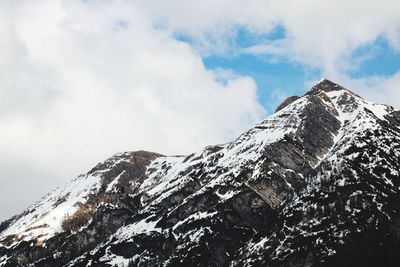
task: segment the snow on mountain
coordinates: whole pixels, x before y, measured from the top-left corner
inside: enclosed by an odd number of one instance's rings
[[[389,264],[399,257],[393,252],[400,241],[400,193],[400,112],[388,106],[369,102],[352,92],[324,78],[302,97],[292,97],[280,105],[276,113],[247,131],[230,143],[210,146],[188,156],[167,156],[143,151],[119,153],[62,187],[55,190],[21,214],[0,224],[0,266],[30,265],[35,266],[138,266],[185,266],[191,264],[202,266],[241,266],[245,265],[296,266],[314,265],[318,263],[335,266],[358,263],[373,264],[375,258]]]
[[[67,184],[62,188],[58,188],[28,209],[25,214],[16,220],[6,229],[1,233],[0,238],[15,235],[18,241],[37,239],[45,240],[62,231],[61,226],[62,220],[69,214],[73,214],[79,208],[77,204],[80,203],[85,202],[89,194],[96,194],[100,188],[100,176],[82,175]]]

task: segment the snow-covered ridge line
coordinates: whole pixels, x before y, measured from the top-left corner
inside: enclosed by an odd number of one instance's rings
[[[62,231],[61,225],[63,220],[66,216],[74,213],[78,208],[75,203],[85,203],[88,194],[95,194],[100,188],[100,176],[84,175],[66,184],[62,187],[55,190],[42,199],[29,209],[29,212],[14,222],[4,231],[0,233],[0,240],[12,235],[16,235],[15,240],[29,240],[39,238],[45,240]]]

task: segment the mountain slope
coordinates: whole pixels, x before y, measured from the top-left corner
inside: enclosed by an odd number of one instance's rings
[[[369,265],[374,266],[378,262],[389,265],[399,260],[396,252],[399,247],[400,229],[399,203],[400,179],[400,112],[388,106],[371,103],[350,91],[327,80],[322,80],[301,98],[290,98],[279,107],[276,113],[228,144],[211,146],[188,156],[167,156],[143,151],[119,153],[62,188],[56,190],[18,216],[14,217],[0,225],[0,266],[22,266],[30,264],[34,266],[155,266],[185,266],[191,264],[203,266],[252,266]]]

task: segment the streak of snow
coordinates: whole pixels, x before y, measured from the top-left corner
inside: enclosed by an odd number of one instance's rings
[[[232,190],[230,191],[229,191],[224,194],[222,194],[217,191],[216,192],[217,196],[221,198],[222,199],[226,200],[232,198],[237,192],[233,190]]]
[[[210,218],[217,214],[217,211],[209,213],[207,212],[201,212],[199,211],[189,216],[182,221],[177,222],[173,227],[173,229],[175,229],[179,227],[181,225],[191,221],[194,221],[207,218]]]
[[[150,221],[148,217],[142,220],[122,227],[113,235],[117,236],[119,241],[127,240],[133,236],[137,234],[143,234],[141,233],[149,234],[152,232],[162,232],[162,228],[157,228],[156,226],[159,220],[155,221]]]
[[[5,256],[1,256],[3,257],[0,257],[0,266],[5,266],[7,263],[8,259],[10,259],[10,257]]]
[[[101,262],[106,262],[111,266],[121,267],[125,267],[128,266],[129,262],[130,259],[125,258],[121,256],[113,254],[107,247],[105,255],[102,257],[100,259]]]
[[[110,182],[107,187],[106,192],[109,192],[113,190],[114,185],[118,184],[118,181],[122,175],[127,171],[125,170],[123,171],[113,179],[114,180]]]

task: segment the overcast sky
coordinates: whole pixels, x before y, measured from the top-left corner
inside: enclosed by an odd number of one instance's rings
[[[301,95],[318,79],[326,77],[351,89],[371,100],[400,107],[400,1],[336,0],[329,1],[311,0],[274,1],[254,0],[149,1],[67,0],[22,1],[2,0],[0,7],[0,220],[18,213],[55,187],[88,170],[98,162],[120,151],[145,149],[168,154],[186,154],[208,144],[227,142],[272,112],[278,103],[291,94]]]

